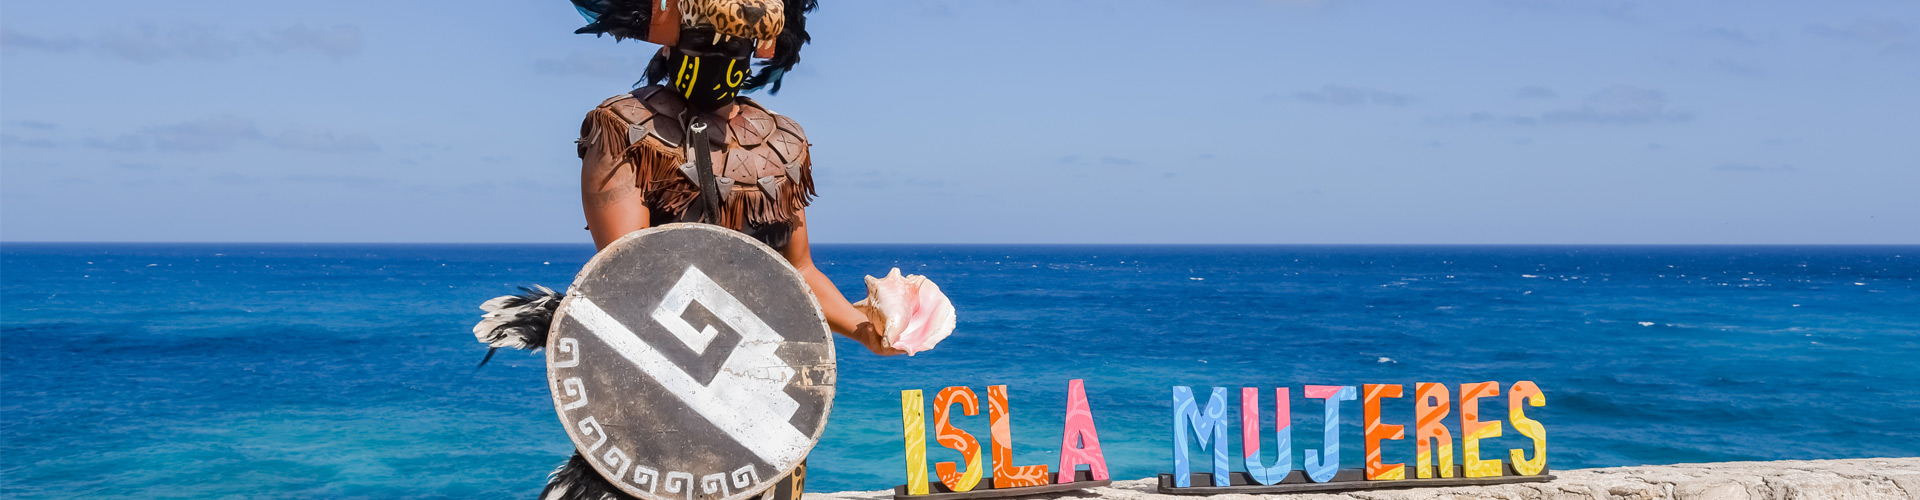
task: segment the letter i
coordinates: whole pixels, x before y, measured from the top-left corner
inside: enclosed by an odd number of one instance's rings
[[[908,494],[913,495],[929,495],[929,483],[926,456],[926,446],[923,392],[916,389],[901,392],[901,401],[902,407]]]

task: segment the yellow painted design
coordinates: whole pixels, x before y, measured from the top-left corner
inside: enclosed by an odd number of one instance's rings
[[[1515,382],[1509,392],[1509,418],[1518,433],[1532,439],[1534,459],[1525,459],[1525,449],[1509,449],[1513,467],[1518,474],[1529,476],[1542,474],[1546,467],[1546,431],[1541,423],[1525,416],[1521,400],[1525,400],[1526,405],[1538,407],[1546,406],[1544,396],[1533,382],[1527,381]]]
[[[727,85],[731,87],[738,87],[744,82],[745,74],[743,71],[736,71],[735,66],[739,60],[730,59],[727,71]]]
[[[956,492],[964,492],[973,490],[982,479],[984,470],[983,461],[984,450],[976,447],[973,454],[966,459],[965,470],[955,482],[949,484],[949,488]]]
[[[1395,464],[1400,466],[1390,468],[1379,473],[1374,477],[1368,479],[1370,480],[1402,480],[1406,479],[1405,474],[1405,468],[1403,464]]]
[[[691,99],[691,93],[693,89],[691,85],[699,73],[699,58],[689,57],[683,59],[677,77],[681,87],[685,88],[683,98]],[[691,71],[689,71],[689,65],[691,65]]]
[[[1498,458],[1482,460],[1479,440],[1502,436],[1504,422],[1498,420],[1489,422],[1479,420],[1479,398],[1496,396],[1500,393],[1497,381],[1472,384],[1463,384],[1460,393],[1460,401],[1462,420],[1462,439],[1463,457],[1462,464],[1467,478],[1488,477],[1497,477],[1503,475],[1502,461]]]
[[[929,494],[929,483],[926,456],[926,442],[923,395],[921,390],[901,391],[901,402],[902,406],[908,493],[912,495],[922,495]]]
[[[1479,440],[1502,436],[1503,423],[1496,421],[1487,423],[1482,427],[1464,436],[1463,441],[1465,477],[1469,478],[1484,477],[1497,477],[1503,475],[1502,466],[1502,460],[1496,459],[1481,460],[1480,445]]]
[[[965,472],[954,471],[954,462],[940,462],[933,465],[943,484],[955,492],[967,492],[975,488],[983,477],[984,471],[983,463],[985,451],[971,434],[952,425],[950,419],[951,405],[960,404],[962,413],[969,416],[978,415],[979,407],[977,396],[970,388],[963,386],[952,386],[944,389],[936,395],[934,413],[936,439],[941,446],[960,451],[965,458]]]
[[[1453,435],[1444,423],[1444,418],[1452,412],[1452,395],[1446,385],[1437,383],[1418,383],[1416,387],[1416,474],[1419,479],[1435,478],[1435,450],[1437,446],[1438,472],[1441,478],[1455,478]]]

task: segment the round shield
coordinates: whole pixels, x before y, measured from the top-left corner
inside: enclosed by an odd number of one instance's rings
[[[768,490],[799,466],[824,429],[834,394],[835,360],[830,334],[817,302],[797,271],[774,250],[740,233],[706,224],[670,224],[628,234],[599,252],[577,276],[555,316],[548,342],[548,376],[556,411],[577,449],[605,479],[629,494],[648,500],[740,500]]]

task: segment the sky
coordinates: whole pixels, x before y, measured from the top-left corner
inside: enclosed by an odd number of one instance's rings
[[[808,215],[813,242],[842,243],[1920,244],[1920,1],[1765,1],[1464,0],[1452,1],[825,0],[808,21],[814,39],[780,94],[757,99],[807,127],[820,194]],[[580,210],[574,140],[585,112],[636,82],[654,46],[570,33],[584,22],[565,1],[103,2],[6,2],[0,17],[0,241],[271,242],[590,242]]]

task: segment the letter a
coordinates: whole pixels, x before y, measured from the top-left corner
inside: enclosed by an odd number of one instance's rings
[[[1089,465],[1091,480],[1098,481],[1109,479],[1108,469],[1101,448],[1082,380],[1076,379],[1070,381],[1058,470],[1057,483],[1061,484],[1075,482],[1076,467],[1081,464]]]

